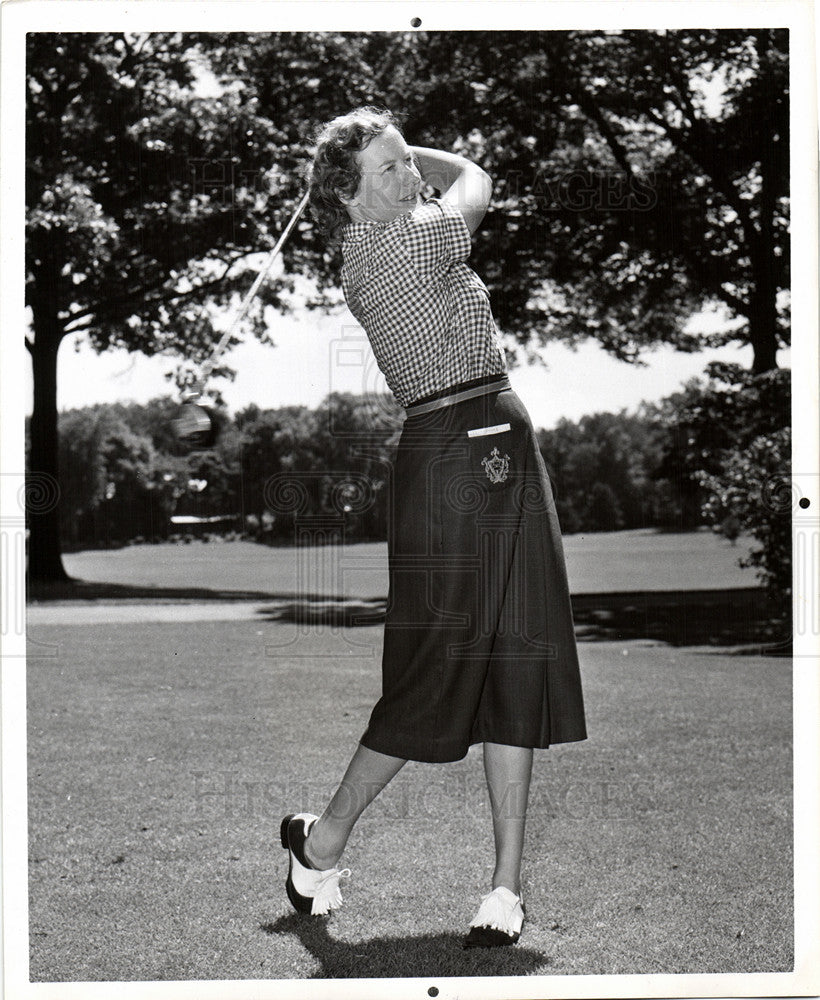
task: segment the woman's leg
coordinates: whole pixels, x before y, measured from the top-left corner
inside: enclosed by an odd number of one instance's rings
[[[369,749],[360,744],[354,754],[346,772],[337,790],[324,812],[312,826],[305,844],[305,851],[308,859],[318,870],[336,867],[353,827],[363,811],[406,763],[405,759],[389,756]]]
[[[484,742],[484,765],[492,812],[496,857],[496,862],[492,885],[493,889],[503,886],[520,896],[520,872],[523,849],[525,824],[533,755],[532,749]]]

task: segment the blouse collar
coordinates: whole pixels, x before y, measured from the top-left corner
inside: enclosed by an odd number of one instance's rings
[[[370,220],[366,221],[352,221],[346,224],[342,231],[343,244],[354,244],[358,242],[369,232],[376,228],[384,228],[390,225],[391,221],[381,221]]]

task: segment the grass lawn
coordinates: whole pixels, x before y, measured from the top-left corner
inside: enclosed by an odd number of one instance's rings
[[[269,594],[304,593],[338,595],[361,598],[386,597],[388,587],[386,542],[304,549],[289,547],[274,548],[243,541],[223,543],[194,541],[189,544],[135,546],[114,550],[77,552],[63,556],[67,573],[84,581],[124,586],[208,589],[219,593],[246,592]],[[571,592],[575,594],[639,590],[693,590],[755,587],[758,582],[752,569],[739,569],[736,561],[750,549],[751,539],[740,539],[736,546],[709,531],[672,534],[643,530],[566,536],[564,542]]]
[[[787,971],[792,962],[791,668],[789,660],[611,642],[580,646],[590,740],[537,752],[523,877],[529,917],[519,946],[501,951],[463,952],[460,939],[492,872],[492,839],[479,747],[456,765],[409,764],[355,828],[344,861],[354,872],[345,889],[346,905],[329,919],[298,918],[283,894],[287,856],[278,844],[278,823],[286,810],[320,810],[353,751],[378,693],[382,628],[315,628],[294,642],[294,626],[277,621],[256,621],[30,626],[30,638],[53,652],[28,661],[31,979],[35,981],[304,978]]]

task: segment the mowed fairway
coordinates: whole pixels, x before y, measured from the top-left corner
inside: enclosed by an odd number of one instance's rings
[[[362,598],[387,596],[387,543],[367,543],[319,548],[269,547],[245,541],[204,543],[196,540],[187,545],[142,545],[118,550],[78,552],[63,557],[68,574],[88,582],[173,588],[202,588],[223,592],[255,591],[270,594],[293,593],[321,593]],[[679,534],[637,530],[565,536],[564,545],[572,594],[640,590],[672,590],[753,587],[759,584],[753,570],[738,568],[737,561],[752,547],[751,539],[741,537],[736,546],[706,530]]]
[[[580,644],[590,740],[536,753],[524,873],[528,919],[521,942],[513,949],[463,952],[460,939],[491,874],[493,850],[479,748],[455,765],[409,764],[355,829],[344,861],[354,874],[343,886],[346,905],[328,920],[296,917],[284,897],[286,855],[277,842],[279,822],[286,811],[320,810],[361,734],[378,693],[382,628],[303,627],[269,619],[127,624],[106,623],[102,608],[99,622],[82,625],[29,625],[28,709],[31,980],[38,981],[381,977],[442,976],[786,971],[792,966],[791,663],[787,660],[625,643]]]

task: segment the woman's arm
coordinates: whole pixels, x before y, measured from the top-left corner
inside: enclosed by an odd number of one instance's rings
[[[416,159],[423,179],[442,192],[442,196],[459,209],[471,234],[475,232],[485,215],[492,192],[492,181],[488,174],[476,164],[457,154],[423,147],[409,146]]]

